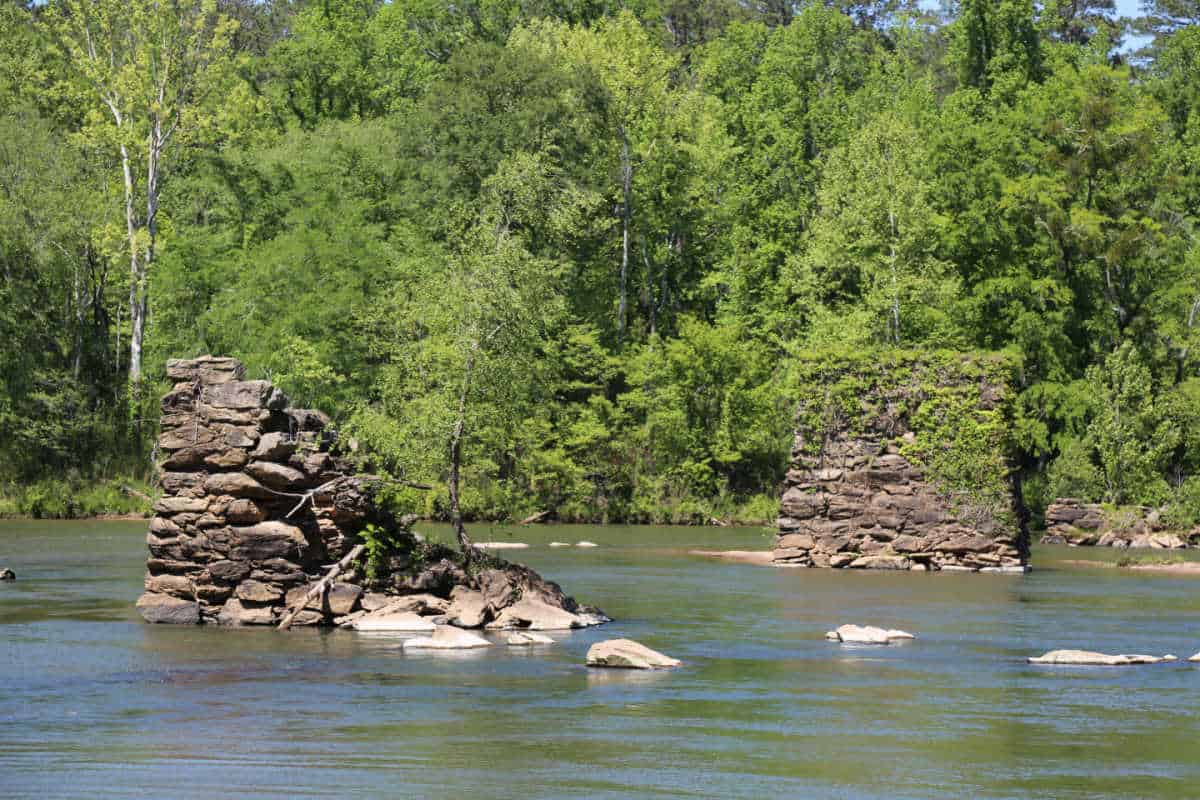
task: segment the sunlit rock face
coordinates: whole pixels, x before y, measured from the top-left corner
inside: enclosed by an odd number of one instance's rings
[[[243,365],[233,358],[206,357],[168,361],[167,374],[175,383],[162,400],[161,432],[157,444],[163,496],[155,505],[147,539],[149,550],[145,588],[137,607],[147,621],[179,624],[268,625],[278,623],[288,610],[300,608],[291,625],[350,624],[397,599],[419,594],[436,600],[414,606],[419,612],[462,627],[480,627],[513,617],[509,606],[536,600],[582,627],[608,620],[598,611],[583,607],[531,570],[479,551],[468,561],[456,549],[423,541],[408,530],[412,518],[396,518],[373,501],[381,479],[357,472],[324,413],[288,407],[286,396],[268,381],[244,379]],[[358,558],[314,597],[305,597],[329,569],[369,538],[369,557]]]
[[[780,566],[936,571],[1025,571],[1028,561],[1028,533],[1014,483],[1006,361],[995,357],[942,354],[934,356],[894,352],[845,361],[812,358],[804,377],[791,463],[782,498],[773,563]]]

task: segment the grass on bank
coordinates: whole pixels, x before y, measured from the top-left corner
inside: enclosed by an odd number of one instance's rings
[[[116,477],[102,480],[65,479],[46,478],[28,485],[8,484],[0,487],[0,518],[24,517],[39,519],[75,519],[114,515],[149,515],[155,491],[147,482],[131,477]]]

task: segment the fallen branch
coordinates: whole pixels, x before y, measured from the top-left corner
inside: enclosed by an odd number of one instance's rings
[[[325,577],[312,587],[281,619],[278,625],[278,630],[288,630],[295,616],[308,605],[309,601],[317,597],[322,597],[332,581],[355,559],[365,550],[365,545],[359,543],[351,551],[332,567]]]
[[[305,493],[295,507],[294,507],[286,514],[284,518],[289,518],[298,511],[308,502],[312,501],[314,495],[324,490],[334,486],[347,478],[343,476],[331,480]]]
[[[545,518],[551,514],[551,510],[543,510],[545,511],[538,512],[523,519],[519,524],[522,525],[527,525],[540,522]]]

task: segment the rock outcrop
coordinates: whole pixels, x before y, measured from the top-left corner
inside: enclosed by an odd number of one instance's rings
[[[1006,363],[999,357],[889,353],[835,361],[810,359],[802,387],[791,467],[786,477],[773,560],[774,565],[890,570],[1020,572],[1027,570],[1028,544],[1025,515],[1012,479],[1013,451],[1008,435],[1009,414]]]
[[[588,649],[586,661],[587,666],[632,669],[657,669],[678,667],[683,663],[630,639],[614,639],[596,643]]]
[[[208,357],[167,362],[167,375],[176,383],[163,399],[159,440],[162,495],[149,528],[146,591],[136,604],[146,621],[178,624],[271,625],[302,604],[291,625],[340,625],[382,630],[400,613],[430,620],[419,628],[432,631],[434,621],[476,628],[501,620],[523,620],[523,605],[535,604],[575,628],[608,621],[600,611],[580,605],[533,571],[479,550],[469,560],[454,548],[426,542],[408,530],[411,519],[396,519],[373,501],[381,479],[357,472],[324,413],[288,407],[286,396],[265,380],[245,380],[243,367],[236,359]],[[368,556],[336,576],[336,582],[306,598],[332,566],[369,538]],[[468,614],[462,599],[471,599]]]
[[[1114,509],[1097,503],[1086,503],[1074,498],[1059,498],[1047,507],[1045,514],[1047,531],[1040,541],[1044,544],[1064,544],[1076,546],[1094,546],[1122,548],[1181,549],[1194,545],[1195,538],[1200,538],[1200,530],[1189,532],[1172,531],[1167,528],[1159,510],[1141,506],[1127,506]]]

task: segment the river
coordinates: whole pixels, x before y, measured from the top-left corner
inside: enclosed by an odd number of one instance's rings
[[[145,525],[137,522],[9,522],[0,522],[0,563],[16,570],[18,581],[0,584],[0,794],[7,798],[181,797],[642,798],[1192,798],[1200,796],[1200,666],[1186,663],[1123,668],[1050,668],[1025,665],[1024,657],[1061,647],[1188,656],[1200,649],[1200,578],[1062,565],[1063,558],[1112,558],[1112,552],[1038,548],[1029,576],[783,570],[717,561],[686,554],[688,548],[769,548],[770,534],[760,529],[547,526],[512,530],[474,526],[475,539],[528,541],[530,549],[503,554],[527,563],[617,620],[599,628],[555,635],[557,645],[537,649],[496,647],[464,654],[404,654],[391,637],[338,631],[189,628],[143,625],[132,606],[141,589]],[[679,670],[651,673],[587,669],[582,660],[590,643],[617,635],[636,639],[686,662]],[[824,641],[823,632],[847,621],[913,630],[917,641],[880,648],[840,646]],[[596,549],[548,548],[555,541],[594,540]]]

